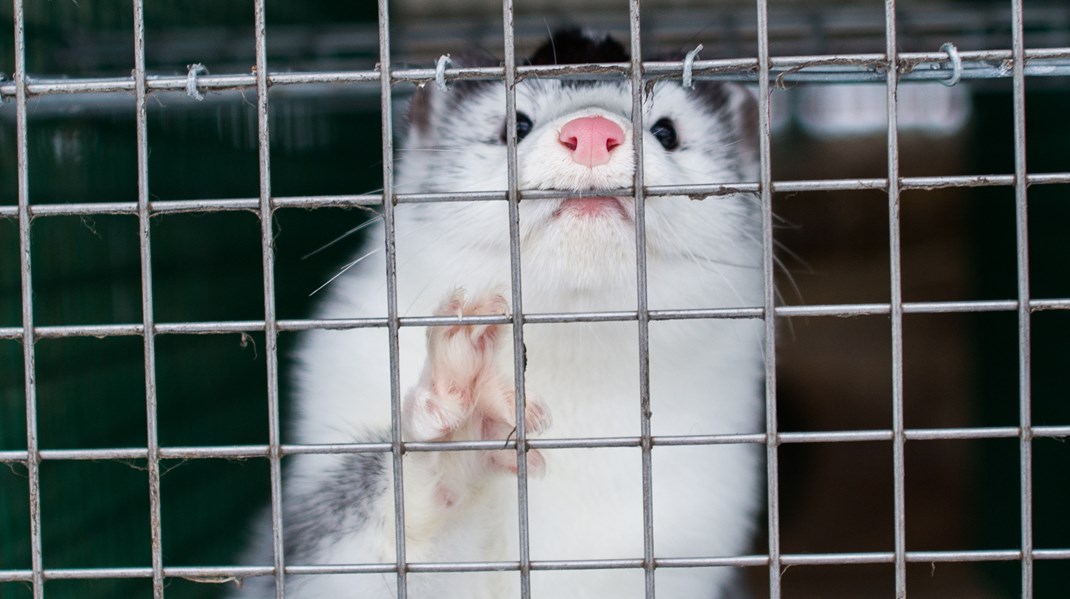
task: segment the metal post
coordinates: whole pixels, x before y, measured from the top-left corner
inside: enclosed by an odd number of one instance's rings
[[[136,112],[138,185],[138,218],[141,272],[142,326],[146,402],[146,453],[149,484],[149,496],[152,576],[153,595],[154,599],[162,599],[164,595],[160,485],[160,463],[157,418],[157,404],[155,350],[155,324],[153,306],[150,234],[151,230],[149,199],[147,100],[145,65],[145,25],[143,0],[134,0],[134,69]]]
[[[403,472],[403,457],[405,449],[402,443],[402,436],[399,343],[398,337],[399,323],[397,300],[397,272],[395,239],[392,112],[392,79],[388,0],[380,0],[378,7],[380,104],[382,122],[381,136],[383,171],[383,192],[382,201],[385,247],[387,308],[387,321],[389,352],[391,414],[392,422],[391,440],[393,481],[393,495],[395,510],[395,538],[397,581],[397,595],[399,599],[407,599],[407,566],[406,559]]]
[[[40,484],[40,461],[37,424],[35,342],[31,261],[31,218],[29,192],[27,137],[27,85],[25,69],[25,21],[23,0],[13,0],[14,18],[15,69],[14,78],[16,89],[16,121],[18,196],[17,209],[19,233],[22,317],[21,336],[23,347],[27,447],[26,460],[29,493],[31,584],[34,599],[42,599],[44,594],[44,580],[42,550]]]
[[[890,283],[890,312],[892,347],[892,393],[893,511],[895,570],[895,595],[900,599],[906,597],[905,485],[905,440],[903,410],[903,309],[901,281],[900,198],[897,110],[898,70],[895,0],[885,0],[885,50],[888,67],[886,76],[887,106],[887,148],[889,237]]]
[[[781,596],[780,516],[779,483],[779,445],[776,385],[776,331],[775,246],[772,215],[773,184],[771,170],[771,103],[768,10],[767,0],[756,0],[758,16],[759,120],[758,124],[761,208],[762,214],[763,279],[763,299],[764,345],[766,455],[768,567],[770,598],[777,599]]]
[[[1017,261],[1018,368],[1019,382],[1020,511],[1021,575],[1021,596],[1025,599],[1033,598],[1033,567],[1032,446],[1033,432],[1031,420],[1031,317],[1030,302],[1028,220],[1025,105],[1025,60],[1022,0],[1012,0],[1013,89],[1014,143],[1015,174],[1014,178]]]

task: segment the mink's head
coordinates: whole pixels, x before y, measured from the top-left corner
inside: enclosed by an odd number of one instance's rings
[[[588,80],[540,78],[527,73],[516,84],[518,189],[571,191],[619,190],[593,201],[562,198],[520,202],[521,254],[535,262],[535,269],[585,286],[635,279],[635,200],[620,191],[634,186],[636,154],[629,78],[603,75]],[[679,81],[647,81],[642,91],[642,144],[644,187],[749,182],[757,179],[754,94],[734,83],[696,81],[695,90],[684,89]],[[417,91],[411,103],[409,136],[399,152],[398,192],[504,191],[508,187],[505,84],[495,80],[452,81],[445,92],[430,84]],[[739,257],[741,246],[758,238],[755,198],[741,195],[695,201],[683,196],[650,196],[646,202],[647,253],[651,260],[682,258],[692,261],[709,257],[728,263],[750,262]],[[508,247],[507,205],[499,200],[419,205],[417,219],[447,222],[458,243],[499,249]],[[521,64],[550,65],[629,62],[625,46],[610,37],[572,28],[557,31]],[[461,55],[453,62],[456,67],[500,66],[500,60]]]

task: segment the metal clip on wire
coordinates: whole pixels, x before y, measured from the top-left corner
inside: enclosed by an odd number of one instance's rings
[[[940,80],[943,85],[950,87],[955,85],[961,80],[962,72],[962,62],[958,51],[954,44],[947,42],[940,47],[941,51],[947,53],[952,67],[952,75],[947,79]]]
[[[448,54],[441,55],[436,63],[436,72],[435,77],[436,85],[440,90],[444,92],[448,90],[445,78],[445,70],[448,64],[452,64],[452,60]]]
[[[693,64],[699,52],[703,49],[703,45],[699,44],[696,48],[687,53],[683,62],[683,79],[682,84],[685,89],[694,89],[693,75]]]
[[[186,91],[188,96],[193,99],[201,102],[205,98],[199,91],[197,85],[197,79],[199,75],[205,75],[210,74],[208,70],[203,64],[198,63],[189,65],[188,70]]]

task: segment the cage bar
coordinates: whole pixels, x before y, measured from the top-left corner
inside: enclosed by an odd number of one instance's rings
[[[1021,569],[1021,596],[1025,599],[1033,598],[1032,444],[1031,415],[1031,313],[1029,309],[1030,290],[1029,281],[1028,224],[1025,105],[1023,0],[1012,0],[1013,89],[1015,187],[1015,222],[1017,254],[1016,258],[1018,306],[1018,356],[1020,451],[1020,515]]]
[[[520,595],[522,599],[531,599],[531,586],[530,531],[528,493],[526,416],[526,354],[523,329],[525,318],[523,309],[520,244],[519,188],[517,154],[517,143],[516,84],[518,80],[516,54],[514,8],[512,0],[503,0],[502,4],[504,56],[503,61],[503,79],[505,86],[507,187],[510,279],[511,323],[512,327],[515,414],[516,423],[515,448],[517,455],[518,527],[518,544]]]
[[[894,564],[895,552],[847,552],[841,553],[799,553],[783,554],[780,561],[785,566],[798,566],[880,564]],[[1023,560],[1023,553],[1017,549],[1001,550],[941,551],[913,551],[906,554],[906,563],[1006,562]],[[164,577],[196,581],[222,581],[233,578],[271,575],[273,568],[268,566],[252,567],[185,566],[164,568]],[[51,568],[44,571],[48,580],[148,579],[152,577],[152,568]],[[764,567],[770,562],[765,554],[704,558],[660,558],[655,561],[658,568],[733,567]],[[506,571],[520,571],[520,563],[515,561],[486,561],[482,562],[440,562],[407,564],[407,570],[416,573],[432,573]],[[531,571],[629,569],[641,568],[643,559],[599,560],[540,560],[531,562]],[[294,565],[285,567],[287,575],[367,574],[395,572],[396,566],[389,564],[333,564],[329,565]],[[1070,549],[1034,549],[1030,554],[1032,560],[1059,561],[1070,559]],[[0,571],[0,582],[28,582],[33,578],[30,570]]]
[[[772,196],[773,192],[771,156],[772,141],[771,122],[771,107],[769,29],[768,5],[766,0],[756,0],[758,24],[758,132],[760,180],[759,184],[762,226],[762,245],[764,344],[765,421],[766,433],[767,539],[769,590],[771,599],[779,599],[781,595],[782,559],[780,547],[779,449],[776,384],[776,331],[775,246],[772,217]]]
[[[150,544],[153,595],[154,599],[163,599],[164,591],[162,544],[160,463],[156,380],[155,327],[152,290],[151,233],[149,202],[147,96],[145,81],[145,25],[143,0],[134,0],[134,66],[138,185],[138,218],[141,271],[142,327],[146,412],[146,450],[149,498]]]
[[[821,304],[776,306],[773,312],[776,316],[790,318],[823,316],[850,317],[890,314],[890,303],[873,303],[869,304]],[[903,313],[908,314],[938,314],[1017,311],[1018,300],[972,300],[968,301],[943,301],[903,302]],[[157,323],[155,329],[156,334],[173,335],[239,334],[265,331],[265,321],[219,321],[209,322]],[[144,333],[143,324],[116,324],[112,325],[52,325],[36,327],[32,330],[36,339],[82,337],[138,336]],[[650,320],[712,319],[762,319],[764,308],[717,308],[713,309],[670,309],[648,310]],[[387,327],[387,319],[371,317],[335,319],[276,319],[277,331],[298,331],[314,329],[335,330]],[[527,313],[525,322],[543,324],[581,322],[609,322],[639,320],[637,311],[581,311],[562,313]],[[511,316],[469,315],[462,317],[427,316],[399,317],[399,326],[450,326],[458,324],[510,324]],[[1028,312],[1070,310],[1070,298],[1029,299]],[[19,327],[0,327],[0,339],[22,339],[25,332]]]
[[[31,259],[31,225],[28,166],[26,54],[25,39],[25,20],[23,0],[13,0],[14,17],[15,71],[13,76],[16,94],[16,139],[18,190],[17,200],[20,258],[20,284],[22,311],[22,326],[21,337],[23,349],[26,421],[26,461],[29,496],[31,571],[25,581],[30,583],[33,599],[42,599],[44,595],[44,575],[41,521],[40,461],[37,416],[34,316]]]
[[[889,63],[884,54],[829,54],[782,57],[770,57],[769,79],[779,84],[803,82],[812,83],[878,83],[885,79]],[[133,78],[53,78],[43,77],[27,82],[28,94],[34,96],[132,93],[137,87]],[[379,81],[380,73],[375,70],[280,72],[267,74],[269,86],[343,85]],[[607,63],[591,65],[539,66],[517,65],[517,77],[529,77],[580,79],[618,79],[628,76],[629,63]],[[944,51],[900,53],[896,65],[902,81],[937,81],[950,79],[954,74]],[[1016,59],[1012,50],[960,51],[962,63],[961,78],[965,80],[986,80],[1014,77],[1007,63]],[[758,63],[754,58],[697,60],[693,64],[693,75],[696,80],[756,82]],[[1024,50],[1024,74],[1031,77],[1056,78],[1070,76],[1070,47],[1056,48],[1032,48]],[[201,76],[197,81],[199,89],[210,91],[256,89],[257,75],[236,73]],[[445,69],[445,81],[474,80],[502,80],[504,72],[502,67],[467,67]],[[145,88],[150,92],[185,92],[188,76],[148,75]],[[644,62],[644,79],[679,79],[682,74],[682,62],[649,62]],[[436,81],[436,70],[432,68],[397,69],[390,76],[391,81],[425,84]],[[16,82],[0,82],[0,96],[15,97]]]
[[[937,189],[1015,186],[1015,174],[1000,175],[962,175],[901,177],[899,185],[900,190],[933,190]],[[149,201],[150,214],[208,213],[234,211],[256,211],[260,202],[257,198]],[[771,186],[774,193],[819,191],[888,190],[887,178],[857,178],[852,179],[798,180],[772,181]],[[274,208],[299,208],[306,209],[332,207],[365,209],[382,205],[382,194],[356,194],[350,195],[296,196],[272,198]],[[30,217],[117,215],[138,213],[138,204],[131,202],[88,202],[82,203],[37,205],[29,208]],[[706,199],[740,193],[759,193],[760,185],[754,181],[715,184],[647,186],[643,195],[650,197],[685,195]],[[503,191],[484,192],[455,192],[394,194],[395,204],[474,201],[507,201],[507,193]],[[567,197],[590,197],[602,195],[635,195],[631,187],[609,190],[601,189],[570,193],[552,190],[519,190],[520,200],[551,199]],[[1070,183],[1070,172],[1026,174],[1026,186],[1064,184]],[[18,218],[18,206],[0,206],[0,218]]]
[[[403,473],[403,460],[404,448],[402,436],[399,343],[398,337],[399,323],[397,300],[396,228],[394,217],[393,135],[392,108],[390,25],[387,0],[378,0],[378,15],[379,64],[383,192],[382,204],[385,242],[387,325],[388,334],[391,419],[392,423],[391,437],[395,538],[395,553],[397,580],[397,598],[403,599],[407,597],[407,574]]]
[[[256,62],[259,191],[258,212],[261,228],[261,245],[264,300],[264,327],[266,354],[268,429],[268,453],[270,476],[272,546],[274,586],[277,599],[285,599],[285,569],[280,444],[278,350],[278,329],[275,304],[275,294],[273,209],[271,193],[269,97],[268,68],[267,61],[265,0],[254,0],[254,27]]]
[[[634,170],[634,202],[636,241],[636,295],[639,363],[638,368],[641,444],[641,476],[643,511],[643,550],[644,590],[646,599],[655,599],[654,515],[653,510],[651,436],[651,415],[649,345],[649,319],[647,276],[646,231],[644,181],[644,131],[642,102],[644,73],[642,60],[641,19],[639,0],[629,0],[629,22],[631,118],[633,138]]]
[[[159,447],[160,459],[245,459],[270,457],[269,445],[228,445],[218,446]],[[776,444],[873,442],[894,440],[894,432],[890,429],[869,430],[777,432]],[[909,441],[972,440],[1019,438],[1021,427],[993,427],[904,429],[904,438]],[[38,452],[40,461],[101,460],[130,460],[147,459],[147,450],[142,448],[103,448],[99,449],[43,449]],[[642,447],[643,440],[640,436],[622,437],[545,438],[527,440],[530,449],[552,449]],[[711,445],[748,443],[765,444],[769,441],[766,433],[735,433],[731,434],[650,436],[651,446]],[[312,454],[390,453],[391,443],[355,442],[334,444],[282,444],[279,451],[282,456]],[[494,440],[472,441],[409,442],[404,444],[405,452],[515,449],[516,443],[512,439],[505,442]],[[1064,439],[1070,437],[1070,425],[1056,426],[1032,426],[1032,438]],[[27,452],[18,450],[0,451],[0,463],[23,463],[27,458]]]
[[[905,464],[904,407],[903,392],[903,327],[902,264],[900,230],[900,205],[897,106],[898,72],[890,69],[886,74],[887,98],[887,149],[889,232],[890,288],[890,312],[892,347],[892,397],[894,537],[895,594],[898,599],[906,597]],[[898,43],[896,32],[896,0],[886,0],[885,7],[886,35],[886,54],[889,64],[895,64],[897,59]]]

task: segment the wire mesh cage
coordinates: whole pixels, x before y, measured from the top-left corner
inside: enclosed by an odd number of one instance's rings
[[[0,480],[0,597],[214,596],[241,579],[272,580],[278,597],[292,578],[370,572],[392,579],[401,598],[410,576],[431,572],[506,571],[516,576],[520,597],[532,596],[532,576],[555,570],[613,569],[638,574],[638,596],[653,597],[657,573],[678,568],[736,568],[754,596],[1057,596],[1067,580],[1070,528],[1064,514],[1070,413],[1060,376],[1067,360],[1070,266],[1062,223],[1070,216],[1067,100],[1070,96],[1070,9],[1059,3],[1010,2],[970,3],[728,3],[712,8],[681,2],[586,5],[498,2],[431,8],[414,3],[312,10],[295,2],[184,6],[87,7],[12,1],[0,55],[0,275]],[[394,144],[405,103],[416,86],[449,86],[471,80],[516,81],[531,77],[627,81],[635,95],[650,81],[725,80],[756,90],[759,179],[651,187],[638,172],[627,194],[638,203],[678,194],[706,199],[751,193],[761,205],[763,304],[682,310],[647,305],[642,258],[635,310],[571,313],[513,313],[495,320],[513,330],[517,397],[524,397],[524,334],[531,326],[576,322],[634,322],[641,351],[636,411],[650,398],[648,328],[682,319],[749,319],[764,323],[764,430],[712,435],[658,436],[646,411],[639,435],[614,438],[527,438],[521,426],[506,447],[517,452],[520,539],[527,539],[525,457],[535,449],[627,447],[641,452],[644,478],[652,477],[651,454],[672,446],[749,444],[764,452],[764,513],[752,551],[744,555],[658,556],[648,541],[643,554],[615,560],[538,560],[521,543],[517,561],[414,563],[406,558],[401,476],[394,476],[396,559],[389,563],[312,564],[287,561],[282,496],[287,461],[298,455],[379,453],[400,473],[407,453],[443,448],[402,442],[399,422],[387,441],[311,445],[288,442],[292,387],[286,374],[305,330],[387,330],[392,408],[400,409],[397,334],[401,329],[447,324],[445,317],[405,314],[387,274],[387,313],[366,318],[308,319],[310,299],[361,242],[347,230],[379,217],[390,240],[397,205],[463,200],[507,203],[511,211],[511,252],[518,261],[518,202],[560,197],[555,191],[522,189],[515,174],[516,139],[509,141],[509,186],[496,192],[400,194],[394,190]],[[562,15],[626,41],[630,62],[546,67],[522,63]],[[269,505],[273,555],[265,563],[238,563],[251,517]],[[499,67],[456,67],[441,59],[464,45],[505,58]],[[643,484],[645,537],[652,535],[650,484]],[[508,299],[519,307],[521,273],[514,267]],[[682,48],[683,60],[642,60]],[[507,93],[508,113],[515,124],[515,96]],[[634,110],[636,132],[649,127]]]

